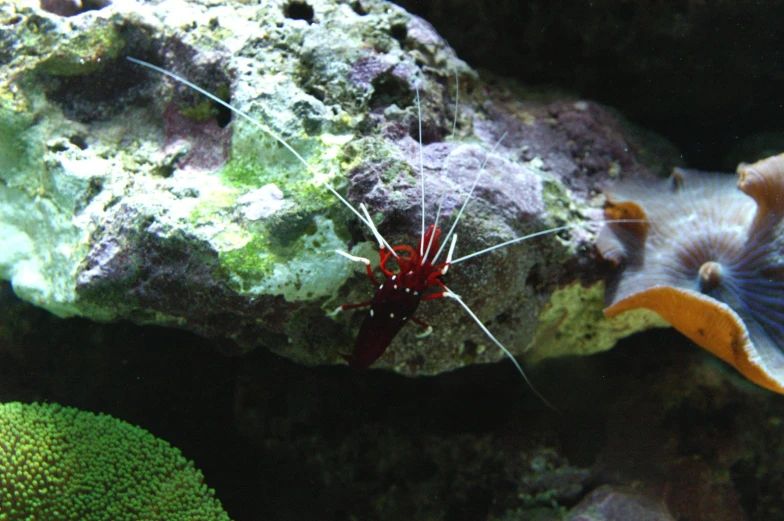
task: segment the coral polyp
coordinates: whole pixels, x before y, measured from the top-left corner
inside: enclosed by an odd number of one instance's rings
[[[628,186],[608,198],[607,217],[641,219],[646,222],[608,224],[597,239],[600,253],[620,268],[608,287],[606,315],[610,318],[630,309],[645,308],[655,311],[687,337],[732,365],[752,382],[784,395],[784,239],[781,221],[784,214],[784,158],[783,154],[748,165],[739,165],[737,182],[729,175],[676,169],[666,186]]]
[[[141,428],[103,414],[99,415],[51,403],[31,404],[13,403],[0,403],[0,467],[0,521],[26,521],[37,519],[56,521],[91,521],[129,519],[180,521],[231,521],[212,491],[205,483],[202,473],[175,448]]]

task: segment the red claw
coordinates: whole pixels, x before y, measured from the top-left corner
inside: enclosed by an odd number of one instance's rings
[[[427,324],[416,319],[414,315],[421,301],[442,297],[442,293],[426,293],[431,287],[444,288],[440,278],[447,264],[433,265],[431,261],[439,246],[440,229],[431,225],[424,235],[419,251],[407,245],[395,246],[392,252],[384,248],[380,249],[380,268],[385,278],[371,301],[359,304],[342,306],[343,310],[369,306],[370,310],[360,328],[352,355],[342,355],[351,368],[360,369],[369,367],[382,355],[405,324],[410,319],[427,328]],[[387,268],[387,263],[394,257],[399,269],[394,272]],[[370,270],[369,277],[377,284]]]

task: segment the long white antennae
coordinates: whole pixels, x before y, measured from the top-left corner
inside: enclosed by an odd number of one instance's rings
[[[433,226],[434,230],[438,229],[438,225],[440,218],[442,206],[444,199],[445,195],[442,195],[441,199],[440,199],[435,218]],[[431,250],[431,248],[435,238],[435,234],[431,234],[431,236],[428,242],[427,248],[423,256],[422,255],[423,261],[427,259]]]
[[[287,149],[297,159],[303,164],[308,171],[315,176],[319,174],[298,152],[281,137],[264,124],[247,113],[228,103],[202,88],[186,79],[172,72],[157,66],[126,55],[126,59],[131,62],[153,70],[187,86],[207,97],[213,101],[230,110],[243,118],[260,129]],[[324,186],[342,203],[349,209],[366,225],[372,228],[371,223],[367,221],[363,215],[331,186],[328,182],[324,182]]]
[[[443,296],[448,297],[458,302],[477,324],[491,341],[496,344],[512,362],[527,384],[531,389],[539,398],[545,404],[554,411],[558,412],[558,409],[551,404],[533,385],[523,370],[519,363],[507,348],[502,344],[495,337],[460,297],[447,288],[447,291],[443,293]]]
[[[459,106],[459,76],[456,68],[455,70],[455,111],[452,128],[451,139],[452,141],[455,137]],[[442,194],[441,198],[440,198],[434,222],[434,229],[437,229],[441,213],[444,200],[446,194]],[[424,260],[428,258],[435,237],[431,235],[426,251],[423,257]],[[451,155],[447,155],[445,162],[441,169],[441,174],[443,177],[443,172],[448,172]],[[453,251],[454,246],[452,246]]]
[[[423,162],[423,149],[422,128],[421,105],[419,87],[417,83],[416,88],[416,99],[418,114],[418,130],[419,152],[419,169],[421,184],[421,232],[420,249],[419,253],[421,257],[423,254],[425,231],[425,184]]]
[[[452,265],[476,257],[480,256],[501,248],[541,236],[557,233],[561,231],[582,227],[591,224],[606,224],[629,223],[641,223],[646,221],[642,219],[624,219],[620,220],[609,220],[591,221],[584,223],[575,223],[537,232],[513,239],[504,242],[478,251],[451,261]]]
[[[378,242],[379,249],[385,247],[397,258],[398,256],[394,249],[390,246],[384,237],[383,237],[375,226],[369,214],[369,212],[365,204],[361,202],[360,208],[365,215],[366,220],[364,220],[371,230],[371,231]]]
[[[451,264],[451,260],[456,246],[457,234],[453,234],[452,239],[449,251],[447,255],[447,260],[446,260],[444,269],[441,271],[444,276],[447,272]]]
[[[467,206],[471,200],[476,187],[485,170],[485,167],[491,156],[509,132],[505,132],[494,145],[490,152],[486,156],[480,167],[479,171],[466,198],[449,230],[444,239],[442,244],[434,258],[433,262],[434,264],[443,251],[445,246],[456,227]]]

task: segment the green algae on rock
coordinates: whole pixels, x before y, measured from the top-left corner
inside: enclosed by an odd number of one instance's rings
[[[23,404],[13,403],[0,404],[0,497],[0,521],[26,521],[32,519],[44,519],[48,521],[90,521],[128,519],[156,521],[229,521],[229,517],[204,481],[203,475],[176,449],[142,429],[103,414],[98,415],[54,404]]]
[[[538,317],[539,321],[536,332],[526,355],[526,361],[535,362],[554,357],[572,355],[587,355],[611,349],[619,340],[633,333],[656,327],[669,327],[668,323],[649,310],[640,310],[607,320],[603,314],[604,306],[605,282],[601,281],[588,285],[583,285],[579,280],[563,287],[556,289]]]

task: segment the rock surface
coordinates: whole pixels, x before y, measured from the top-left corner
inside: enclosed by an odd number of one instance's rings
[[[449,225],[486,160],[486,171],[458,228],[457,257],[516,237],[555,226],[580,224],[600,217],[598,193],[611,178],[651,175],[642,159],[657,167],[672,164],[668,147],[633,130],[611,111],[591,102],[526,92],[498,80],[481,81],[425,22],[382,0],[348,3],[331,0],[213,4],[170,1],[149,4],[122,2],[82,6],[49,2],[42,8],[21,1],[1,5],[0,55],[5,63],[0,80],[0,277],[10,280],[18,296],[59,315],[180,327],[210,338],[234,340],[227,350],[240,353],[262,345],[302,363],[335,363],[351,349],[362,311],[332,319],[325,313],[339,305],[368,300],[373,293],[361,266],[333,253],[336,248],[377,260],[371,233],[324,186],[329,183],[355,205],[364,202],[390,244],[417,244],[421,220],[416,88],[422,97],[423,169],[428,223],[443,199],[443,229]],[[564,313],[551,313],[541,325],[537,318],[558,286],[597,282],[601,274],[592,246],[593,228],[577,228],[522,244],[453,267],[446,282],[514,353],[521,353],[535,338],[542,359]],[[417,339],[415,327],[405,328],[378,364],[409,374],[430,374],[503,357],[455,302],[424,303],[418,316],[436,327],[430,339]],[[124,59],[126,55],[149,61],[184,76],[268,125],[303,157],[308,169],[268,134],[189,89]],[[617,338],[653,322],[647,318],[637,323],[619,322],[591,350],[608,349]],[[458,113],[455,137],[450,137],[454,111]]]
[[[603,485],[589,494],[573,509],[569,513],[563,521],[676,521],[668,511],[665,505],[654,500],[645,495],[629,490],[617,489],[608,485]]]

